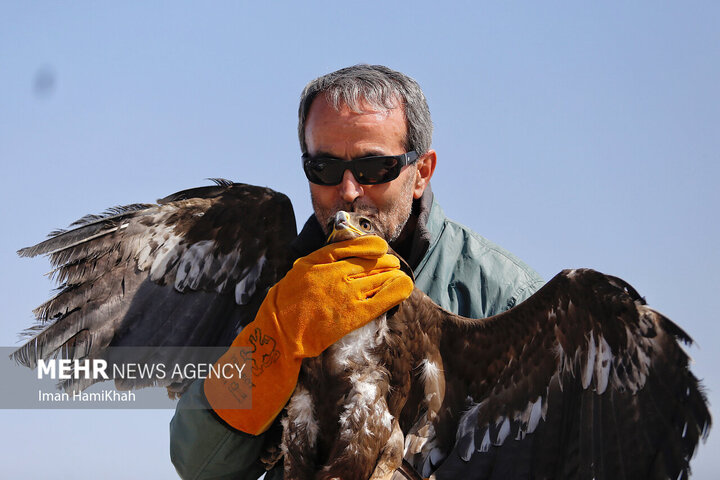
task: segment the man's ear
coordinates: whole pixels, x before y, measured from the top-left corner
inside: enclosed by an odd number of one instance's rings
[[[413,198],[418,199],[421,197],[433,174],[436,166],[437,158],[436,152],[433,150],[429,150],[419,158],[417,162],[417,169],[415,183],[413,189]]]

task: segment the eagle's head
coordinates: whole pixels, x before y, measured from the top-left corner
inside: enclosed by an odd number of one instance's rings
[[[327,243],[332,243],[347,240],[365,235],[379,235],[375,226],[369,218],[359,213],[353,212],[346,212],[341,210],[336,213],[334,217],[329,220],[327,230],[331,232],[328,237]]]
[[[361,213],[353,212],[347,212],[342,210],[337,212],[333,218],[329,221],[327,230],[331,232],[328,237],[327,244],[347,240],[366,235],[374,235],[383,236],[371,219]],[[414,280],[415,278],[412,269],[406,261],[391,248],[387,252],[394,255],[400,260],[400,269]]]

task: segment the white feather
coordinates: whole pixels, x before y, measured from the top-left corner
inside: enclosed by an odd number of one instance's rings
[[[613,361],[613,357],[611,348],[603,336],[599,336],[599,355],[597,356],[595,368],[596,388],[596,392],[600,394],[604,393],[607,387],[610,375],[610,371]]]
[[[250,298],[255,292],[257,282],[266,263],[266,256],[263,254],[257,263],[252,268],[246,269],[241,272],[240,277],[235,287],[235,300],[238,305],[243,305],[247,304]]]
[[[481,452],[488,452],[489,448],[491,444],[490,439],[489,429],[487,428],[486,427],[485,431],[479,450]]]
[[[180,257],[180,254],[183,248],[180,244],[181,239],[179,236],[171,235],[163,245],[158,250],[151,266],[150,267],[150,279],[153,281],[157,281],[173,269]],[[143,265],[138,267],[140,267],[142,271],[147,266]]]
[[[544,409],[543,404],[542,397],[539,397],[532,405],[529,421],[528,423],[527,432],[530,433],[534,432],[539,422],[540,418],[544,417]]]
[[[592,379],[592,375],[595,368],[596,350],[596,346],[593,332],[591,330],[590,335],[588,342],[588,346],[587,357],[585,363],[583,367],[581,379],[583,388],[586,389],[588,388]]]
[[[211,240],[204,240],[192,244],[182,255],[179,262],[178,269],[175,285],[178,290],[181,291],[188,287],[194,290],[198,288],[200,281],[212,260],[212,255],[215,248],[215,242]]]
[[[421,362],[422,368],[422,374],[421,372],[423,382],[427,383],[430,382],[437,382],[438,379],[442,371],[436,363],[431,360],[426,358]]]
[[[496,441],[494,444],[498,446],[503,444],[504,441],[510,432],[510,423],[509,418],[505,417],[499,430]]]
[[[319,430],[319,426],[315,417],[314,405],[311,396],[308,391],[299,386],[294,393],[288,405],[288,416],[284,423],[284,429],[289,428],[288,422],[291,421],[296,431],[304,433],[305,439],[311,447],[314,447]]]

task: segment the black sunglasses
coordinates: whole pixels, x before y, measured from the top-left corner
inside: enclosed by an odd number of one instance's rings
[[[347,161],[331,157],[310,157],[306,154],[303,155],[303,166],[306,176],[310,182],[321,185],[331,186],[341,184],[345,170],[350,169],[358,183],[365,185],[372,185],[390,182],[398,177],[402,168],[417,161],[419,156],[414,150],[404,154],[392,156],[374,156],[358,158]]]

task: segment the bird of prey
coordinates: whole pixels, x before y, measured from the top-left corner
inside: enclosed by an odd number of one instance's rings
[[[649,307],[632,287],[619,278],[584,269],[562,271],[526,301],[497,316],[479,320],[463,318],[443,310],[417,289],[402,303],[339,341],[319,356],[304,361],[297,387],[283,417],[282,449],[286,478],[390,478],[398,468],[428,477],[439,467],[444,479],[472,470],[474,478],[686,478],[690,471],[689,462],[700,439],[706,437],[711,424],[706,398],[680,344],[693,342],[679,326]],[[23,257],[49,253],[61,291],[35,311],[40,323],[28,332],[33,337],[15,353],[16,359],[29,366],[48,356],[100,358],[110,345],[227,345],[252,318],[267,290],[291,267],[295,224],[289,199],[273,190],[219,180],[216,185],[183,191],[159,200],[157,205],[131,205],[79,220],[70,231],[54,232],[49,240],[19,251]],[[371,220],[361,215],[338,213],[333,241],[375,231]],[[171,378],[167,385],[183,391]]]

